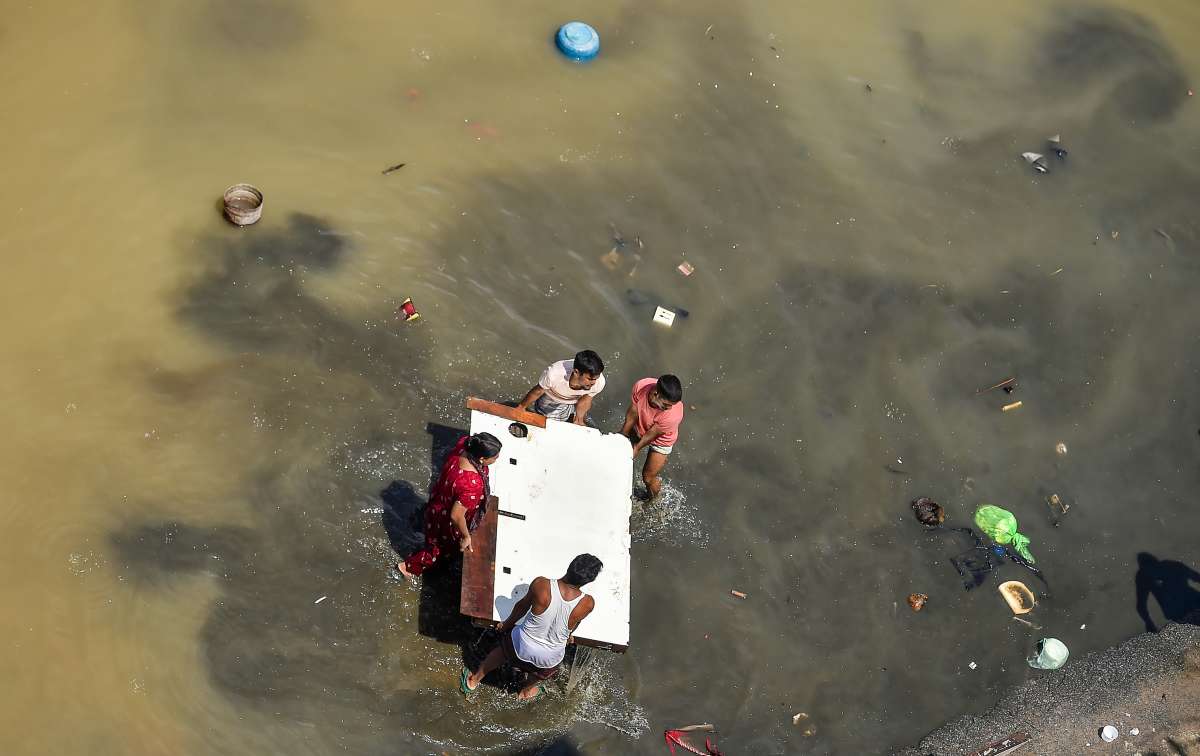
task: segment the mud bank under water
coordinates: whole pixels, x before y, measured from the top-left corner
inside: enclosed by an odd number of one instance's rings
[[[1023,732],[1033,737],[1018,753],[1051,755],[1093,753],[1200,754],[1200,626],[1171,624],[1158,633],[1145,633],[1113,648],[1070,661],[1059,671],[1042,673],[1008,692],[987,713],[958,717],[928,735],[918,745],[895,753],[899,756],[970,754],[1012,733]],[[1097,731],[1108,723],[1120,730],[1120,737],[1112,743],[1104,743]]]

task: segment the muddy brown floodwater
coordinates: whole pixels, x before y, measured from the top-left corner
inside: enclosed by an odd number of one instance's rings
[[[665,2],[492,4],[214,0],[85,4],[58,1],[8,7],[0,22],[4,114],[0,302],[5,348],[1,570],[8,576],[0,625],[1,728],[5,754],[570,754],[663,754],[662,729],[711,720],[729,754],[886,753],[960,714],[988,709],[1005,688],[1034,674],[1022,661],[1040,635],[1057,636],[1078,656],[1142,631],[1134,593],[1138,552],[1196,567],[1198,466],[1200,104],[1190,96],[1200,64],[1200,6],[1184,0],[1109,3]],[[466,420],[467,395],[516,400],[544,365],[588,346],[606,357],[609,385],[592,414],[616,428],[632,380],[670,370],[683,378],[689,411],[661,505],[634,514],[632,646],[625,656],[602,655],[579,688],[519,707],[492,688],[466,704],[454,685],[470,635],[440,603],[437,579],[418,592],[388,578],[396,527],[424,498],[437,450]],[[1049,587],[1007,564],[1002,579],[1026,579],[1038,595],[1034,629],[1013,621],[993,582],[969,592],[908,510],[913,497],[934,497],[957,527],[984,501],[1015,512]],[[575,16],[599,28],[604,50],[591,65],[568,64],[551,47],[553,29]],[[264,190],[264,219],[241,230],[221,218],[220,192],[241,181]],[[1058,132],[1070,154],[1040,176],[1018,157]],[[406,325],[392,312],[408,296],[424,317]],[[1071,507],[1056,528],[1044,499],[1054,493]],[[682,313],[670,329],[650,322],[658,304]],[[1014,394],[974,392],[1015,374]],[[930,596],[920,614],[904,606],[910,592]]]

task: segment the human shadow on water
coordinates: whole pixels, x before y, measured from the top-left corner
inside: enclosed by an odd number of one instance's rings
[[[1181,562],[1170,560],[1161,560],[1146,552],[1137,554],[1138,568],[1135,578],[1137,612],[1145,623],[1148,632],[1157,632],[1158,628],[1149,614],[1148,600],[1151,596],[1155,598],[1166,620],[1177,623],[1200,625],[1200,572]]]
[[[583,756],[583,752],[567,735],[545,743],[509,752],[506,756]]]
[[[460,644],[465,648],[480,634],[460,612],[462,565],[461,555],[451,554],[442,557],[437,564],[422,574],[418,618],[418,630],[421,634],[442,642]],[[381,523],[398,558],[403,559],[423,547],[423,516],[427,502],[408,481],[398,480],[389,484],[380,494],[383,504]],[[454,445],[468,431],[431,422],[425,426],[431,440],[431,479],[428,487],[431,492],[436,485],[441,469]]]

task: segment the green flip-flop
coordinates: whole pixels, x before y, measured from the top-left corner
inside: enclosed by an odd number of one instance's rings
[[[520,700],[521,702],[526,704],[531,703],[540,699],[546,694],[546,685],[538,685],[536,694],[529,698]]]
[[[469,688],[468,683],[470,672],[464,667],[460,676],[460,691],[464,697],[468,697],[478,690],[478,686],[475,688]]]

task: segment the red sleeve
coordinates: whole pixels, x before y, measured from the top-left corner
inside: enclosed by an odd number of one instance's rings
[[[471,509],[481,505],[484,493],[484,486],[482,478],[478,473],[463,470],[455,479],[453,485],[453,499],[462,503],[464,507]]]

